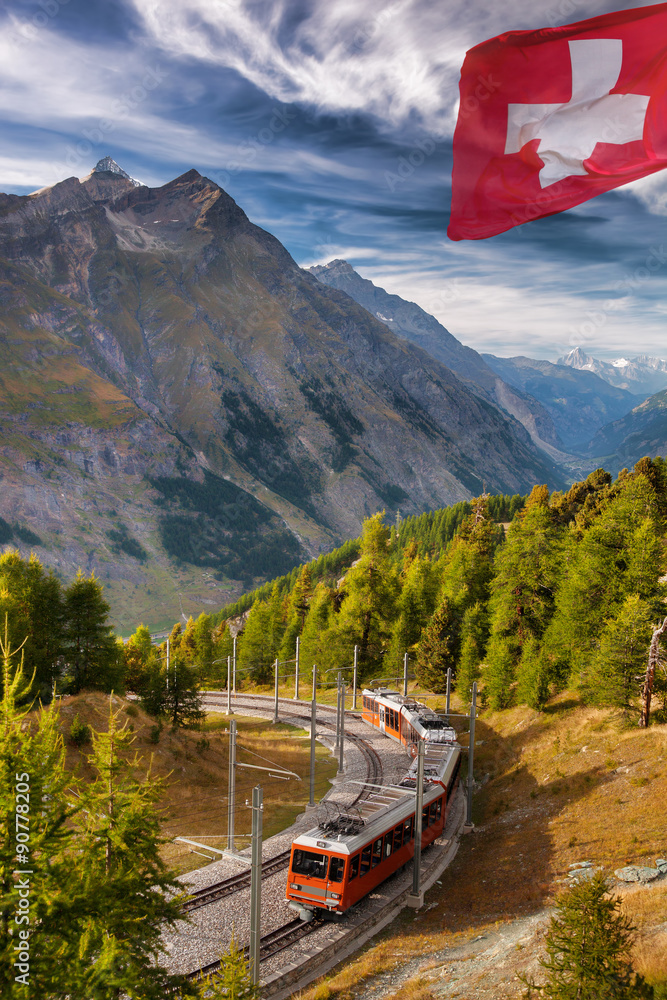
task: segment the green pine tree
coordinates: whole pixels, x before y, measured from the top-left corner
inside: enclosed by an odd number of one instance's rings
[[[516,666],[513,654],[507,639],[503,637],[493,637],[489,644],[486,657],[487,663],[482,673],[484,684],[484,693],[491,707],[495,709],[504,709],[511,705],[515,694]]]
[[[447,669],[451,668],[454,677],[460,645],[460,618],[451,601],[446,597],[424,630],[417,649],[416,672],[419,682],[428,690],[438,693],[446,691]]]
[[[459,660],[456,673],[456,688],[464,703],[468,701],[473,683],[478,680],[481,674],[481,666],[488,637],[488,612],[486,608],[481,602],[477,601],[464,614],[461,626],[461,647]]]
[[[630,957],[634,928],[629,919],[619,913],[620,899],[608,896],[608,886],[604,875],[598,872],[588,881],[583,881],[566,890],[558,899],[556,913],[551,919],[546,936],[547,957],[540,962],[547,975],[546,981],[540,985],[526,980],[528,988],[524,995],[527,999],[540,996],[553,1000],[650,1000],[654,992],[632,968]]]
[[[86,579],[80,569],[75,579],[65,591],[63,611],[64,623],[64,642],[70,670],[70,688],[75,694],[83,689],[118,690],[122,683],[123,664],[108,618],[110,608],[103,595],[101,586],[93,574]]]
[[[246,671],[251,679],[264,684],[272,679],[272,672],[271,611],[267,601],[259,600],[254,603],[248,616],[238,649],[238,671]]]
[[[538,641],[533,635],[529,635],[524,643],[520,660],[517,669],[517,688],[516,693],[518,702],[540,711],[544,708],[550,693],[550,685],[549,664],[547,656],[540,648]]]
[[[648,649],[654,625],[650,602],[640,600],[639,594],[631,594],[623,603],[617,613],[606,621],[600,637],[599,654],[595,656],[586,674],[585,686],[589,699],[595,703],[629,707],[633,695],[638,695],[639,683],[634,679],[645,672]]]
[[[53,684],[60,674],[56,663],[63,650],[63,600],[61,583],[51,571],[46,572],[34,553],[25,561],[17,551],[9,551],[0,556],[0,610],[9,613],[9,628],[15,641],[20,642],[27,636],[24,647],[26,670],[35,674],[34,691],[45,701],[50,700]],[[0,620],[4,620],[4,614],[0,614]]]
[[[195,669],[187,663],[184,653],[179,649],[171,657],[167,689],[164,693],[164,699],[162,711],[170,721],[173,728],[198,728],[206,715],[201,708],[201,695],[198,690]]]
[[[392,563],[389,547],[390,531],[383,523],[384,511],[378,513],[364,522],[360,558],[345,576],[342,601],[333,632],[327,639],[335,651],[336,667],[352,664],[354,645],[359,647],[358,659],[361,675],[382,673],[383,658],[389,647],[391,628],[396,612],[396,601],[399,586],[395,567]]]
[[[417,555],[410,559],[412,553],[408,553],[408,565],[401,577],[401,586],[396,608],[397,612],[393,626],[389,654],[389,662],[393,665],[401,664],[405,651],[412,653],[421,636],[423,629],[434,611],[435,593],[432,564],[429,558],[422,558]]]

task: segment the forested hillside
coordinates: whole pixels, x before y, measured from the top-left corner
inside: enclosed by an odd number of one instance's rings
[[[518,703],[541,709],[552,694],[574,685],[589,702],[631,707],[636,704],[652,631],[664,618],[667,462],[645,459],[615,479],[600,469],[565,493],[535,486],[529,497],[488,496],[386,525],[381,512],[366,520],[361,537],[290,572],[211,616],[203,614],[171,629],[169,662],[165,644],[156,649],[143,625],[124,647],[111,637],[102,590],[96,580],[79,575],[66,589],[33,558],[29,563],[10,553],[0,558],[1,610],[8,613],[10,636],[17,645],[26,635],[25,668],[35,672],[34,689],[46,698],[55,680],[60,690],[131,690],[141,694],[148,709],[161,715],[167,690],[176,696],[174,676],[185,693],[198,685],[226,685],[227,664],[236,634],[239,682],[261,684],[272,680],[274,660],[293,661],[298,635],[302,675],[308,677],[315,662],[320,672],[352,666],[356,645],[361,681],[399,676],[406,651],[420,683],[432,691],[444,691],[448,667],[464,700],[477,679],[482,697],[495,709]],[[659,670],[655,689],[667,710],[667,682]],[[286,663],[280,672],[287,675],[295,668]],[[171,689],[167,681],[168,661],[172,670]]]
[[[497,709],[518,701],[540,709],[552,693],[574,684],[591,702],[630,706],[636,701],[653,627],[664,618],[664,548],[667,505],[667,466],[663,459],[642,459],[631,473],[625,469],[616,480],[600,469],[564,493],[537,486],[528,497],[485,497],[386,526],[380,513],[365,522],[362,538],[300,568],[249,595],[214,618],[189,623],[184,633],[204,672],[213,655],[195,654],[194,633],[213,635],[217,658],[231,653],[232,641],[226,622],[249,610],[238,644],[238,667],[257,683],[270,680],[274,658],[293,659],[296,636],[300,636],[302,670],[350,667],[356,645],[364,679],[397,676],[406,650],[420,681],[433,691],[444,690],[447,668],[452,668],[459,691],[467,698],[473,680],[479,680],[482,697]],[[667,696],[664,676],[658,677],[655,688]],[[224,661],[218,668],[217,680],[225,682]],[[177,644],[180,625],[172,633]]]

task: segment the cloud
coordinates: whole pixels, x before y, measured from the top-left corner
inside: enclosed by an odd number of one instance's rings
[[[523,0],[485,6],[460,0],[449,0],[446,6],[421,0],[367,0],[362,6],[353,0],[314,0],[296,5],[293,0],[250,2],[243,0],[164,0],[130,0],[153,44],[174,56],[233,69],[277,100],[300,103],[330,112],[362,110],[392,127],[412,120],[433,131],[452,132],[460,66],[467,49],[502,31],[544,27],[643,4],[597,0],[537,0],[529,5]]]

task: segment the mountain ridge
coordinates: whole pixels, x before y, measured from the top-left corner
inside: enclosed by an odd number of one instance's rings
[[[566,458],[562,453],[562,444],[550,414],[539,402],[505,382],[496,374],[477,351],[462,344],[437,320],[418,305],[391,293],[358,274],[347,261],[336,259],[324,265],[311,266],[308,270],[321,281],[344,292],[387,325],[393,332],[422,348],[453,371],[474,392],[519,421],[527,430],[534,444],[556,461]]]
[[[667,360],[646,355],[641,355],[630,358],[619,358],[612,362],[605,362],[588,355],[580,347],[574,349],[559,359],[556,364],[593,372],[613,385],[639,395],[646,397],[667,387]]]
[[[117,511],[155,562],[155,591],[170,589],[172,606],[186,579],[197,610],[204,601],[226,602],[241,585],[224,571],[234,564],[234,519],[249,518],[249,528],[287,560],[314,554],[358,533],[363,518],[381,508],[414,513],[462,500],[486,487],[505,493],[525,492],[535,482],[563,483],[562,472],[536,449],[522,426],[472,391],[443,364],[404,340],[347,296],[300,269],[277,239],[254,224],[227,193],[193,169],[157,189],[139,185],[113,172],[100,170],[81,180],[71,178],[32,195],[0,197],[0,280],[5,306],[0,335],[15,353],[14,369],[31,380],[31,404],[21,415],[22,435],[17,435],[16,392],[6,378],[0,387],[0,418],[8,441],[21,439],[23,460],[4,455],[3,477],[10,468],[17,510],[33,496],[28,519],[45,518],[48,545],[63,541],[58,560],[63,573],[84,565],[118,588],[132,578],[135,597],[149,569],[111,555],[107,509]],[[43,363],[33,349],[37,339],[62,368],[48,398],[39,392]],[[127,418],[108,429],[103,402],[110,395]],[[76,445],[76,461],[67,458],[56,427],[65,426]],[[103,457],[135,453],[134,473]],[[61,399],[58,422],[50,412],[50,397]],[[98,425],[99,448],[86,427]],[[51,501],[62,492],[67,510]],[[216,491],[227,498],[216,508]]]

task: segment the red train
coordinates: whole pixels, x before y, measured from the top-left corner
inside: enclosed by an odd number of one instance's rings
[[[293,841],[286,896],[290,906],[305,921],[317,914],[335,917],[346,911],[412,858],[414,854],[416,760],[412,765],[398,785],[379,787],[365,799],[345,813],[326,801],[321,807],[318,826]],[[457,784],[461,755],[454,730],[447,726],[429,709],[391,690],[363,691],[363,719],[389,736],[408,745],[425,738],[424,785],[422,823],[422,850],[438,838],[444,829],[448,802]]]

